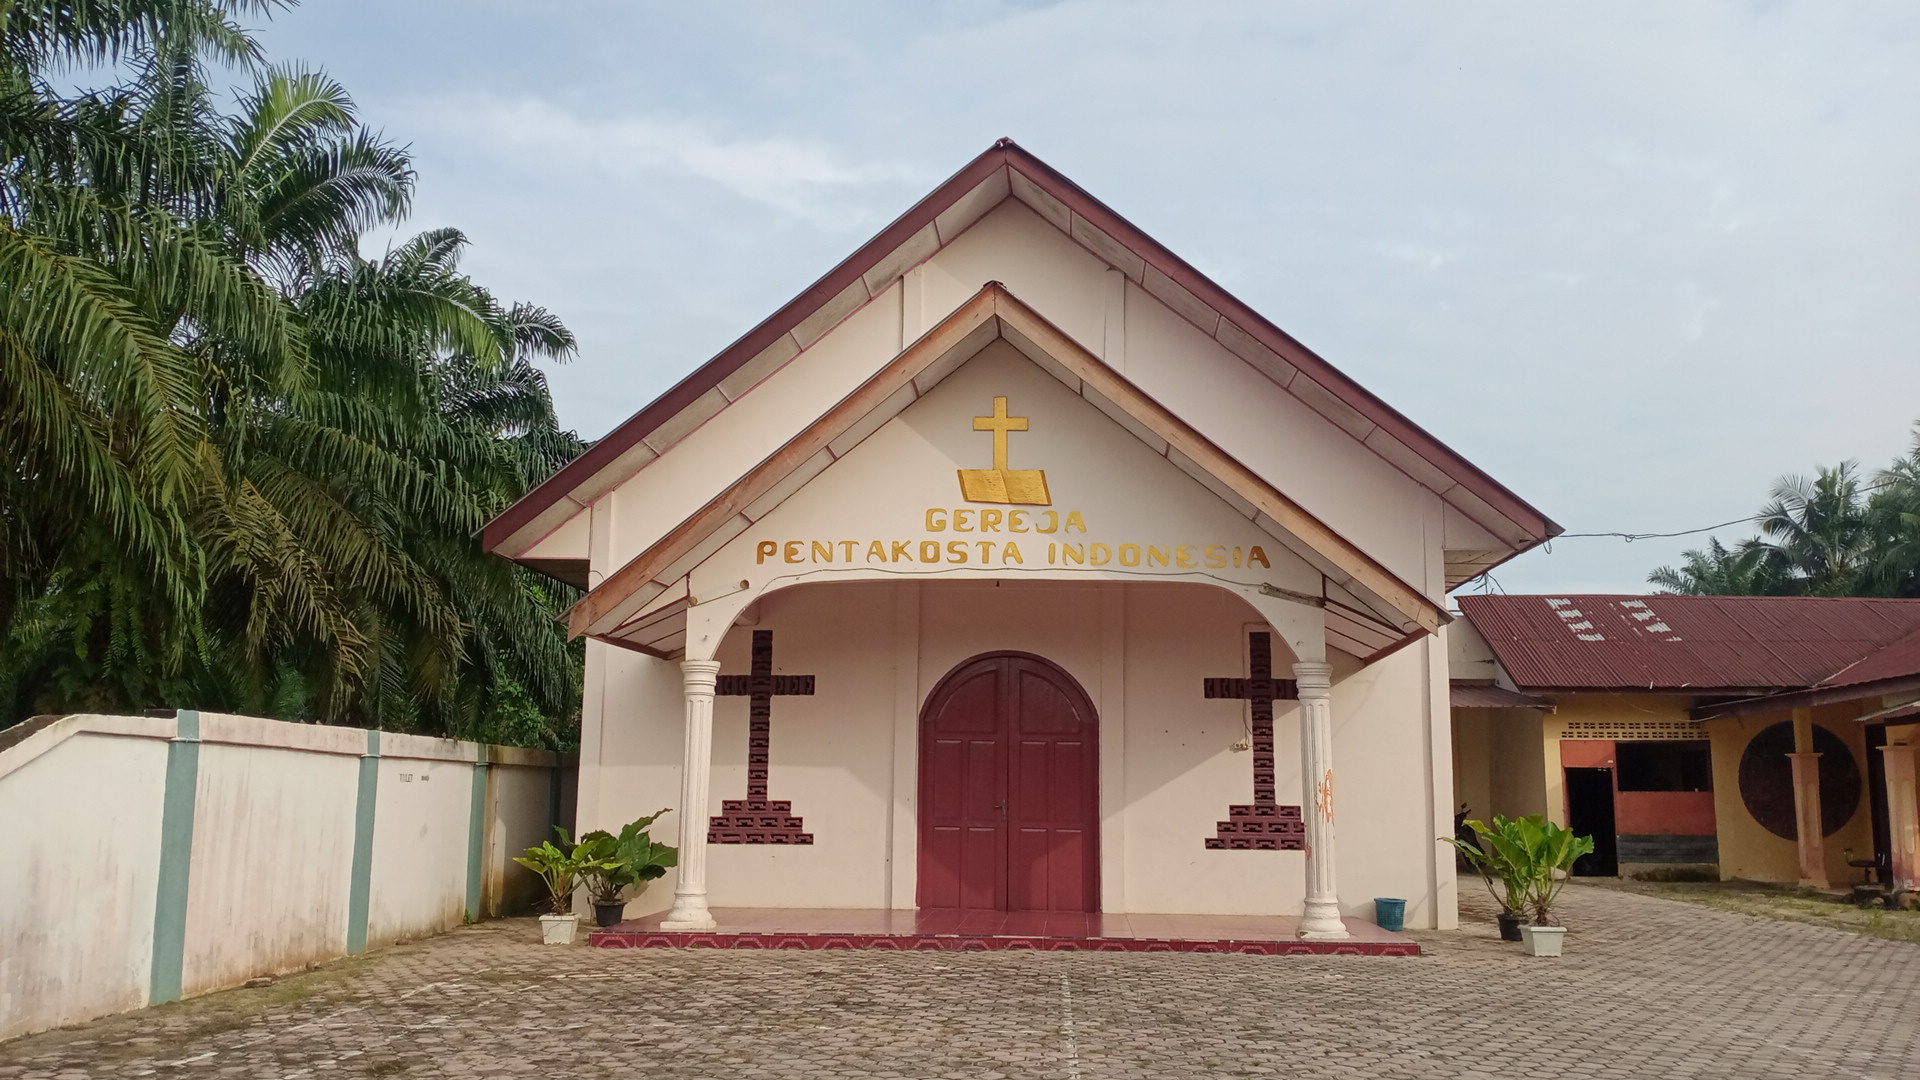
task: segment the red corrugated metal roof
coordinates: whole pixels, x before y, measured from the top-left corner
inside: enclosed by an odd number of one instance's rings
[[[1848,666],[1826,680],[1825,686],[1848,686],[1911,675],[1920,674],[1920,630],[1891,643],[1856,663]]]
[[[1626,689],[1708,691],[1767,690],[1861,683],[1920,673],[1920,601],[1861,598],[1718,597],[1659,595],[1478,595],[1457,597],[1462,612],[1482,635],[1515,685],[1529,689]]]

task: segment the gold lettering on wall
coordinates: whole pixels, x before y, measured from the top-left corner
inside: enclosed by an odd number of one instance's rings
[[[865,565],[921,564],[952,566],[1026,565],[1027,558],[1016,540],[971,538],[946,540],[766,539],[755,542],[756,564]],[[1048,566],[1171,570],[1241,568],[1272,568],[1263,546],[1119,543],[1061,540],[1047,543],[1046,560]],[[1084,534],[1089,529],[1082,511],[1036,511],[932,507],[924,512],[923,523],[929,533],[1001,533]]]

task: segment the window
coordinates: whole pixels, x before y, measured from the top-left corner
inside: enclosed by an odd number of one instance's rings
[[[1710,744],[1706,741],[1664,741],[1660,742],[1620,742],[1616,744],[1616,761],[1619,791],[1712,791],[1712,781]]]

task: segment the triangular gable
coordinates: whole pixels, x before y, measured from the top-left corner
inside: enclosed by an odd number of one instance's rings
[[[1450,553],[1446,576],[1451,586],[1559,533],[1557,525],[1031,154],[1003,138],[819,281],[487,525],[482,535],[486,549],[519,558],[539,539],[630,476],[882,292],[909,269],[930,257],[1007,198],[1017,199],[1262,374],[1506,545],[1498,550]]]
[[[687,604],[685,577],[694,567],[742,533],[996,339],[1004,340],[1321,573],[1329,633],[1341,648],[1367,659],[1436,629],[1447,617],[1437,606],[1160,405],[995,282],[990,284],[815,422],[594,589],[569,615],[571,633],[631,645],[625,633],[673,618]]]

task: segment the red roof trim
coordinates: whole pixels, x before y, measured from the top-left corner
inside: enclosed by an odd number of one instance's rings
[[[1549,539],[1563,529],[1497,481],[1277,327],[1055,169],[1004,137],[960,170],[798,296],[622,424],[482,528],[482,546],[490,552],[803,321],[1000,168],[1013,167],[1088,222],[1143,255],[1143,260],[1285,358],[1288,362],[1538,540]]]

